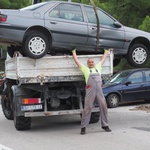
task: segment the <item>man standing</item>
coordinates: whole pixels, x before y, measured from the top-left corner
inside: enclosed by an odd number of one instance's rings
[[[105,98],[103,94],[101,86],[102,84],[101,74],[102,66],[104,63],[108,53],[111,49],[107,50],[104,50],[104,54],[102,57],[101,61],[97,64],[95,66],[94,61],[92,58],[88,58],[87,62],[87,66],[86,66],[79,62],[79,61],[76,54],[76,50],[75,48],[72,52],[74,60],[77,65],[84,75],[86,84],[86,93],[85,97],[84,108],[82,112],[81,127],[81,134],[85,134],[86,132],[86,127],[89,123],[90,122],[91,112],[93,105],[94,101],[97,100],[98,102],[99,107],[100,111],[101,121],[102,129],[103,129],[107,132],[111,132],[111,130],[108,125],[108,117],[107,106]]]

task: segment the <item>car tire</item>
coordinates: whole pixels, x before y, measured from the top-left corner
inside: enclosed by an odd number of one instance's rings
[[[44,56],[48,53],[50,45],[50,43],[47,36],[41,32],[35,31],[31,31],[33,32],[30,32],[26,35],[23,46],[23,50],[24,52],[29,58],[36,59],[42,58]]]
[[[149,54],[148,50],[144,45],[140,44],[135,44],[131,46],[128,52],[127,58],[130,65],[134,67],[142,67],[145,63],[146,65],[147,59],[148,61]]]
[[[107,98],[106,97],[107,105],[109,108],[114,108],[118,107],[119,103],[120,99],[119,101],[119,96],[116,94],[109,94]]]
[[[100,113],[101,112],[93,112],[91,113],[90,124],[94,123],[97,123],[99,121]]]

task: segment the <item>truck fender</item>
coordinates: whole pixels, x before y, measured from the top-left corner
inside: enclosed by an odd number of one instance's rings
[[[25,89],[17,85],[14,85],[10,88],[12,89],[13,97],[13,111],[15,111],[16,116],[24,116],[24,112],[21,111],[22,99],[22,98],[29,97],[30,90],[29,89]]]

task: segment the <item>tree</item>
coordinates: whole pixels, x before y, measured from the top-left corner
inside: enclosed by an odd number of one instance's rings
[[[146,17],[143,21],[141,25],[140,24],[139,29],[149,32],[150,32],[150,16],[146,16]]]
[[[0,8],[3,9],[8,9],[10,5],[10,1],[8,0],[0,0]]]
[[[112,5],[111,10],[110,10],[114,17],[118,19],[119,21],[125,25],[136,28],[140,27],[139,26],[143,21],[147,15],[150,16],[150,1],[148,0],[140,1],[142,0],[112,0],[108,1],[106,0],[107,2],[108,3]]]
[[[20,0],[22,1],[18,0],[0,0],[0,5],[1,3],[0,8],[3,9],[19,9],[23,7],[27,6],[31,4],[31,0]]]

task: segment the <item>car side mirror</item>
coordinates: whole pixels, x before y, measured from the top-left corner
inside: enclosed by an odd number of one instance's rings
[[[127,86],[132,83],[131,81],[128,81],[123,84]]]
[[[118,28],[121,28],[121,24],[120,23],[115,21],[113,24]]]

